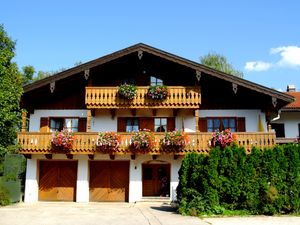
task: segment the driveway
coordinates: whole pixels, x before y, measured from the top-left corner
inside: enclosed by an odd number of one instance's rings
[[[182,216],[177,214],[169,205],[160,203],[139,203],[135,204],[131,203],[69,203],[61,202],[57,203],[49,202],[41,202],[30,204],[22,203],[0,208],[0,225],[51,225],[107,225],[118,225],[122,224],[127,225],[156,225],[160,224],[167,225],[181,225],[185,224],[194,225],[233,225],[237,224],[250,225],[256,224],[263,225],[277,225],[300,224],[300,217],[285,216],[279,217],[267,217],[263,216],[247,217],[210,218],[201,219],[194,217]]]

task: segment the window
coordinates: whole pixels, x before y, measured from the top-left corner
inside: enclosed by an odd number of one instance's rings
[[[298,136],[300,140],[300,122],[298,125]]]
[[[150,79],[150,85],[153,86],[159,85],[163,85],[163,80],[156,78],[158,77],[151,76]]]
[[[236,118],[208,118],[207,121],[207,130],[208,132],[212,132],[224,130],[230,128],[232,132],[236,132],[237,131]]]
[[[282,123],[272,123],[271,125],[272,129],[276,130],[275,131],[276,137],[285,137],[285,131],[284,124]]]
[[[78,118],[51,118],[50,121],[50,132],[59,131],[63,130],[63,128],[67,128],[70,132],[77,132],[78,130]]]
[[[123,80],[123,83],[135,85],[136,83],[134,78],[130,77],[131,78],[127,78]]]
[[[127,118],[126,121],[126,132],[139,131],[139,123],[138,118]]]
[[[167,131],[167,118],[155,118],[154,121],[155,128],[155,132],[163,132]]]

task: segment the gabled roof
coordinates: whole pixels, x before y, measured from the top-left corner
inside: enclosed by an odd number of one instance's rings
[[[295,101],[290,103],[283,108],[284,111],[289,111],[298,110],[296,111],[300,110],[300,92],[286,92],[286,94],[287,94],[294,97],[295,99]]]
[[[48,85],[52,82],[67,78],[74,75],[84,71],[84,70],[92,68],[111,61],[135,52],[144,51],[154,55],[190,68],[196,71],[203,72],[211,76],[217,77],[217,78],[228,81],[247,88],[282,100],[288,102],[294,101],[293,97],[287,94],[266,87],[246,80],[208,67],[190,60],[181,57],[161,50],[147,45],[142,43],[140,43],[129,47],[115,52],[99,58],[77,66],[56,74],[50,77],[43,79],[31,84],[24,86],[24,91],[25,93],[43,86]]]

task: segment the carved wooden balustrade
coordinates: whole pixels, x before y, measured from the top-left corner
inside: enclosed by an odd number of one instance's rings
[[[147,92],[149,87],[145,86],[137,86],[137,96],[132,100],[125,99],[118,94],[118,87],[86,87],[85,101],[87,108],[91,109],[94,108],[109,108],[113,109],[120,108],[184,108],[195,109],[199,108],[201,101],[200,89],[196,87],[170,86],[169,85],[168,90],[169,94],[167,98],[163,100],[151,99],[147,97]]]
[[[29,132],[18,133],[18,141],[21,146],[20,154],[49,154],[53,153],[51,147],[51,133]],[[248,153],[252,150],[250,149],[255,146],[261,149],[274,146],[276,141],[275,133],[271,132],[266,133],[262,132],[237,132],[237,145],[244,146]],[[203,153],[208,153],[210,149],[210,142],[212,137],[212,133],[194,132],[196,133],[187,133],[189,144],[185,147],[173,153],[180,155],[192,152]],[[75,139],[72,150],[68,153],[73,154],[92,154],[97,152],[97,132],[86,132],[84,133],[75,133]],[[130,148],[132,133],[118,133],[122,139],[119,147],[115,154],[132,154]],[[147,154],[155,155],[160,154],[171,154],[162,149],[159,143],[163,137],[164,133],[155,133],[155,145]]]

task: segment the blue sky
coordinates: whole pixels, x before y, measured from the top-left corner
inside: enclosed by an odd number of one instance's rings
[[[300,1],[294,0],[245,0],[241,1],[233,0],[212,0],[208,1],[196,0],[154,0],[148,1],[138,0],[129,0],[125,1],[117,0],[104,1],[88,0],[41,0],[10,0],[1,2],[0,22],[13,40],[17,40],[15,60],[20,67],[27,65],[33,65],[36,70],[51,71],[73,66],[77,61],[85,62],[113,52],[137,43],[141,42],[186,58],[198,62],[200,57],[211,51],[225,55],[235,68],[244,72],[245,79],[273,88],[285,91],[287,84],[295,84],[300,91]]]

